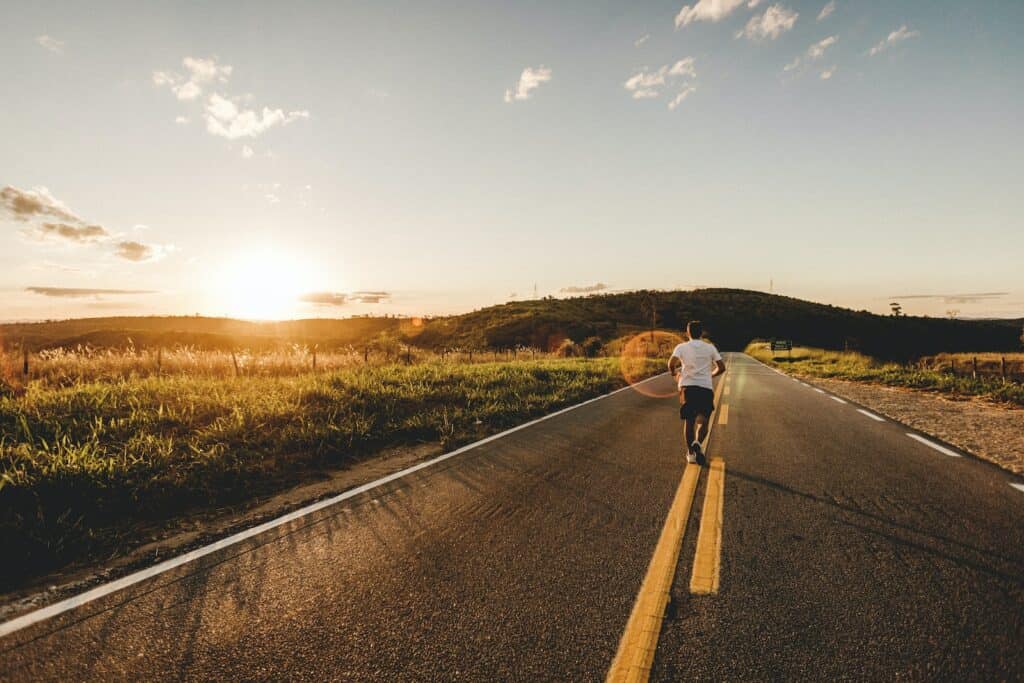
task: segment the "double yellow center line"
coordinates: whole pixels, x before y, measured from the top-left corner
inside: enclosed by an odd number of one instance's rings
[[[648,681],[678,559],[700,472],[699,465],[687,464],[638,595],[607,677],[608,683]],[[690,587],[691,592],[701,594],[718,593],[724,495],[725,462],[720,457],[711,461]],[[722,379],[717,387],[715,401],[717,406],[723,390],[728,395],[727,380]],[[725,424],[727,420],[727,406],[720,406],[720,423]],[[709,427],[708,444],[714,424],[713,420]]]

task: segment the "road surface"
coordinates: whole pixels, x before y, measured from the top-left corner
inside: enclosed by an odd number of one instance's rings
[[[604,680],[617,653],[684,472],[676,404],[628,390],[578,407],[46,619],[0,634],[0,680]],[[721,463],[723,486],[708,485],[709,469],[700,470],[678,557],[671,565],[671,601],[655,633],[651,680],[804,678],[1017,680],[1024,676],[1024,497],[1020,479],[943,446],[742,356],[730,355],[708,454]],[[669,377],[645,384],[648,389],[671,390]],[[720,505],[706,498],[718,490]]]

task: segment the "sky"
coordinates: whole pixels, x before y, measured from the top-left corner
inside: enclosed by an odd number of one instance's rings
[[[6,4],[0,34],[4,92],[0,112],[0,320],[192,313],[254,318],[454,313],[515,299],[649,288],[738,287],[883,313],[897,300],[909,315],[1024,318],[1024,95],[1022,89],[1024,2],[731,0],[512,2],[300,2],[28,2]]]

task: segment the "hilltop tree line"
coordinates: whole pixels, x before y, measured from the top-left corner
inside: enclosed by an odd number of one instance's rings
[[[702,319],[708,336],[723,349],[743,349],[752,339],[791,338],[795,343],[825,348],[858,350],[883,359],[902,360],[943,352],[972,351],[1012,351],[1021,348],[1021,321],[962,320],[908,316],[885,316],[753,291],[730,289],[702,289],[691,291],[643,291],[560,299],[549,298],[492,306],[466,314],[428,319],[376,318],[320,319],[264,323],[215,318],[177,317],[101,318],[0,326],[0,344],[23,343],[32,348],[84,345],[118,347],[187,344],[202,348],[224,348],[242,346],[255,349],[295,343],[326,348],[347,346],[384,348],[405,344],[433,350],[453,349],[500,350],[529,347],[553,352],[569,343],[592,347],[655,328],[682,331],[689,320]]]

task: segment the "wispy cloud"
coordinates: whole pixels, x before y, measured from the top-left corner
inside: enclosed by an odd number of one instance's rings
[[[837,70],[838,67],[835,64],[829,67],[822,70],[819,74],[819,80],[830,80]]]
[[[24,190],[11,186],[6,186],[0,192],[0,213],[27,226],[23,234],[31,239],[62,242],[66,244],[108,244],[117,236],[104,226],[86,221],[55,197],[44,187],[38,187],[31,190]],[[151,261],[160,258],[174,249],[168,245],[143,244],[135,241],[121,241],[113,244],[115,256],[134,262]],[[56,217],[56,221],[46,219]]]
[[[11,186],[5,186],[0,192],[0,207],[11,217],[20,221],[27,221],[44,216],[52,217],[78,224],[82,223],[82,219],[77,216],[62,202],[57,199],[44,187],[37,187],[32,190],[24,190]]]
[[[96,242],[108,239],[111,235],[105,228],[99,225],[73,225],[66,223],[54,223],[48,222],[40,225],[38,229],[39,236],[58,238],[80,243],[87,243]]]
[[[332,306],[339,307],[351,304],[373,304],[385,302],[391,298],[391,293],[382,291],[361,291],[349,293],[328,291],[306,293],[299,297],[300,301],[320,306]]]
[[[136,263],[157,261],[162,258],[170,252],[174,250],[174,247],[167,245],[147,244],[131,240],[122,240],[115,244],[114,255],[119,258]]]
[[[694,57],[687,57],[672,64],[666,64],[654,70],[644,67],[625,81],[624,88],[629,91],[634,99],[647,99],[659,97],[665,88],[683,82],[682,98],[676,97],[680,102],[673,101],[669,103],[669,108],[674,109],[691,91],[695,88],[688,82],[697,77]]]
[[[698,21],[718,22],[728,16],[737,9],[745,4],[753,7],[757,5],[759,0],[712,0],[699,0],[695,4],[682,7],[675,17],[675,25],[677,29]]]
[[[634,41],[634,46],[639,47],[650,39],[650,34],[645,34],[638,39]]]
[[[911,39],[916,38],[920,36],[920,32],[916,30],[908,30],[908,26],[904,25],[892,32],[884,39],[871,48],[868,52],[869,56],[874,56],[886,50],[890,47],[898,43]]]
[[[671,111],[675,109],[691,94],[697,90],[696,85],[687,85],[669,102],[668,107]]]
[[[287,125],[295,121],[309,117],[309,112],[305,110],[286,112],[280,109],[263,108],[261,113],[250,109],[240,109],[235,102],[214,92],[208,99],[204,115],[209,133],[232,140],[244,137],[256,137],[273,127],[279,125]]]
[[[830,0],[821,10],[817,16],[817,21],[822,21],[832,14],[836,8],[836,4],[835,0]]]
[[[391,299],[392,296],[390,292],[382,291],[358,291],[352,293],[349,297],[350,301],[367,304],[380,303]]]
[[[287,125],[296,121],[309,118],[310,114],[307,110],[293,110],[265,107],[261,109],[240,107],[238,103],[242,99],[214,91],[210,93],[204,101],[202,115],[208,133],[231,140],[249,137],[257,137],[273,127]],[[208,58],[185,57],[182,62],[186,75],[170,71],[153,71],[152,82],[158,87],[169,87],[178,99],[184,101],[198,100],[208,87],[227,84],[234,71],[234,66],[219,63],[216,57]],[[176,123],[184,124],[190,120],[182,114],[175,119]]]
[[[750,19],[744,28],[735,34],[736,38],[745,37],[750,40],[776,39],[783,33],[791,29],[795,24],[799,16],[798,12],[785,7],[777,3],[767,8],[764,13],[755,16]]]
[[[193,100],[202,94],[204,87],[212,83],[226,83],[233,71],[233,66],[219,64],[216,57],[210,58],[203,58],[185,57],[181,64],[185,67],[186,75],[171,71],[154,71],[151,78],[155,86],[168,86],[179,100]]]
[[[599,282],[592,285],[582,286],[571,286],[560,288],[560,293],[580,294],[595,293],[609,289],[607,284]]]
[[[38,286],[30,286],[24,290],[28,292],[50,297],[69,298],[101,298],[106,295],[131,295],[150,294],[157,293],[153,290],[121,289],[89,288],[73,288]]]
[[[795,70],[805,63],[815,61],[821,58],[830,46],[834,45],[838,40],[838,36],[834,35],[825,38],[813,44],[806,50],[804,54],[798,57],[784,67],[784,71],[788,72]]]
[[[59,55],[63,54],[65,42],[44,34],[37,37],[36,39],[36,43],[51,52]]]
[[[911,294],[895,295],[887,298],[893,301],[908,300],[940,300],[944,303],[949,304],[967,304],[983,302],[1000,299],[1009,295],[1009,292],[983,292],[981,293],[939,294]]]
[[[524,68],[517,84],[514,89],[505,90],[504,101],[507,103],[529,99],[533,91],[543,84],[552,80],[552,69],[542,66],[536,68],[530,67]]]

